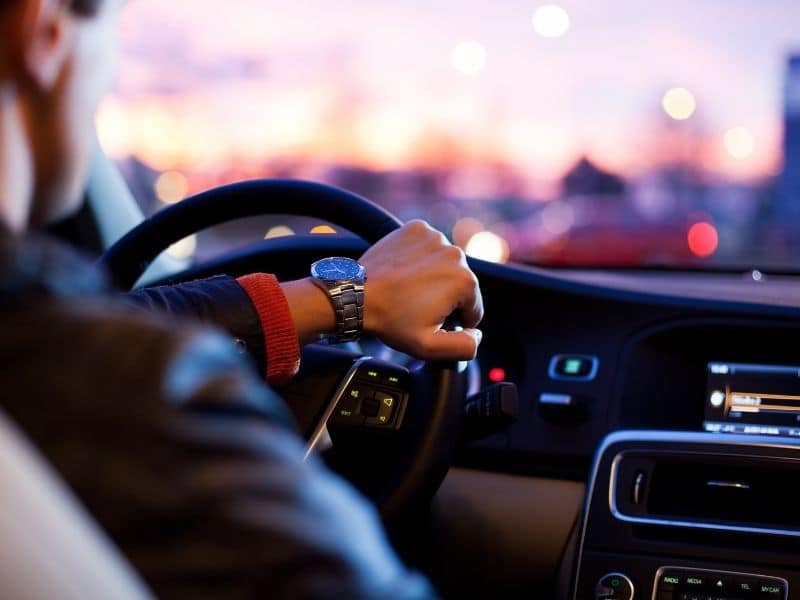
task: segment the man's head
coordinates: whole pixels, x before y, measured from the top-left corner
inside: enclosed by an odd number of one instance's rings
[[[112,82],[116,60],[116,17],[123,0],[0,0],[0,218],[15,230],[44,224],[67,214],[76,208],[80,199],[94,142],[93,117],[98,104]]]

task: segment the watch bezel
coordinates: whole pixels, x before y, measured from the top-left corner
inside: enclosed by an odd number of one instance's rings
[[[363,283],[366,279],[366,270],[364,266],[356,260],[348,257],[333,256],[321,259],[312,263],[310,271],[312,276],[316,279],[325,283],[346,282]],[[334,261],[340,261],[342,260],[357,266],[356,275],[339,278],[332,278],[319,271],[320,267],[325,264]]]

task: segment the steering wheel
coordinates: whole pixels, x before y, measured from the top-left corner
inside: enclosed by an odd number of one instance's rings
[[[449,468],[456,443],[467,390],[466,364],[419,362],[407,368],[332,346],[313,344],[304,348],[301,370],[295,380],[280,392],[292,409],[307,440],[309,452],[330,436],[334,448],[324,456],[328,462],[375,502],[386,521],[401,516],[432,497]],[[343,227],[371,244],[402,225],[397,218],[373,203],[348,191],[323,184],[292,180],[253,180],[212,189],[165,208],[135,227],[104,253],[100,260],[120,288],[130,289],[154,259],[170,245],[205,228],[243,217],[272,214],[289,214],[318,218]],[[214,262],[220,273],[235,266],[235,260],[223,261]],[[270,244],[265,242],[260,257],[266,265],[271,253]],[[179,282],[186,273],[169,278]]]

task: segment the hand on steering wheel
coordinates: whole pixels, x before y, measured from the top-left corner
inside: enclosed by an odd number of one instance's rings
[[[392,416],[393,423],[372,430],[358,426],[334,448],[343,452],[342,471],[375,501],[386,518],[432,496],[446,474],[454,453],[467,390],[466,364],[452,362],[453,358],[473,358],[480,334],[474,328],[483,313],[477,284],[460,251],[423,223],[412,223],[402,229],[398,219],[367,200],[340,189],[316,183],[281,180],[261,180],[234,184],[213,189],[161,210],[128,233],[100,258],[120,288],[131,288],[152,261],[172,243],[203,229],[241,217],[288,213],[319,218],[342,226],[375,246],[362,255],[369,273],[365,310],[366,329],[379,332],[389,344],[429,358],[451,357],[451,362],[428,362],[400,373],[398,401],[404,406]],[[312,399],[322,399],[321,408],[311,410],[310,424],[298,419],[307,437],[326,424],[336,402],[348,391],[352,381],[358,382],[365,358],[332,347],[313,345],[306,348],[300,373],[282,393],[291,406],[293,396],[301,399],[304,410]],[[465,332],[442,332],[445,317],[457,308],[470,329]],[[239,275],[235,257],[216,261],[217,272]],[[259,251],[259,264],[268,265],[276,246],[265,244]],[[403,284],[416,277],[421,285],[410,286]],[[182,280],[180,273],[169,280]]]
[[[483,315],[483,307],[477,279],[467,265],[465,255],[461,249],[450,244],[443,235],[422,221],[412,221],[380,240],[361,257],[360,262],[366,267],[368,276],[365,293],[364,326],[366,331],[374,334],[391,347],[424,360],[471,360],[475,357],[482,335],[476,327]],[[463,330],[449,331],[442,328],[447,317],[456,311],[460,314]]]

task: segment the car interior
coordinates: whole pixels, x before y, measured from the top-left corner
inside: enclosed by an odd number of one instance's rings
[[[667,170],[680,214],[680,254],[649,230],[654,220],[575,224],[574,242],[542,246],[540,255],[498,257],[477,243],[466,251],[484,298],[483,342],[471,363],[426,363],[397,352],[370,337],[346,345],[311,344],[304,349],[300,374],[281,393],[293,412],[310,454],[315,452],[377,505],[395,549],[409,565],[426,573],[443,597],[522,597],[567,600],[786,599],[800,596],[798,493],[790,481],[800,473],[800,331],[795,232],[800,230],[800,215],[763,196],[767,187],[779,199],[800,190],[800,59],[779,54],[777,120],[783,129],[777,143],[782,165],[752,197],[787,239],[785,254],[726,254],[725,235],[736,236],[761,218],[747,212],[736,229],[712,203],[694,205],[698,171]],[[98,257],[121,289],[183,281],[218,274],[274,273],[282,280],[306,277],[310,263],[326,256],[359,257],[366,248],[413,216],[404,203],[388,204],[370,196],[370,179],[306,177],[301,171],[265,168],[262,175],[217,181],[155,207],[136,197],[136,181],[98,147],[82,211],[52,230]],[[150,592],[17,430],[0,421],[0,472],[21,484],[0,490],[0,595],[10,597],[147,598]],[[580,161],[562,186],[577,186],[572,202],[575,215],[590,196],[602,205],[618,192],[619,179]],[[236,243],[186,255],[167,251],[220,226]],[[761,8],[736,6],[727,22],[708,1],[700,3],[727,37],[735,37],[734,21],[755,19]],[[552,37],[565,26],[559,5],[550,4],[533,28],[542,37]],[[463,46],[452,55],[455,71],[480,70],[475,47]],[[37,526],[46,545],[19,547],[24,522]],[[687,99],[666,93],[662,108],[676,124]],[[783,23],[798,10],[777,1],[763,10]],[[643,237],[659,248],[645,260],[633,253]],[[583,3],[567,3],[577,30],[560,34],[577,37]],[[224,230],[232,224],[255,223],[258,238],[239,239],[247,226]],[[294,235],[260,235],[277,224],[293,226]],[[341,235],[303,234],[320,223]],[[703,190],[745,189],[714,180]],[[763,238],[749,230],[751,246],[764,250]],[[729,146],[734,156],[746,144],[737,138]],[[53,577],[25,578],[45,568]],[[675,223],[667,223],[657,233],[669,236]],[[713,263],[718,237],[723,260]],[[455,226],[445,232],[458,244]],[[459,327],[456,317],[444,326]]]

